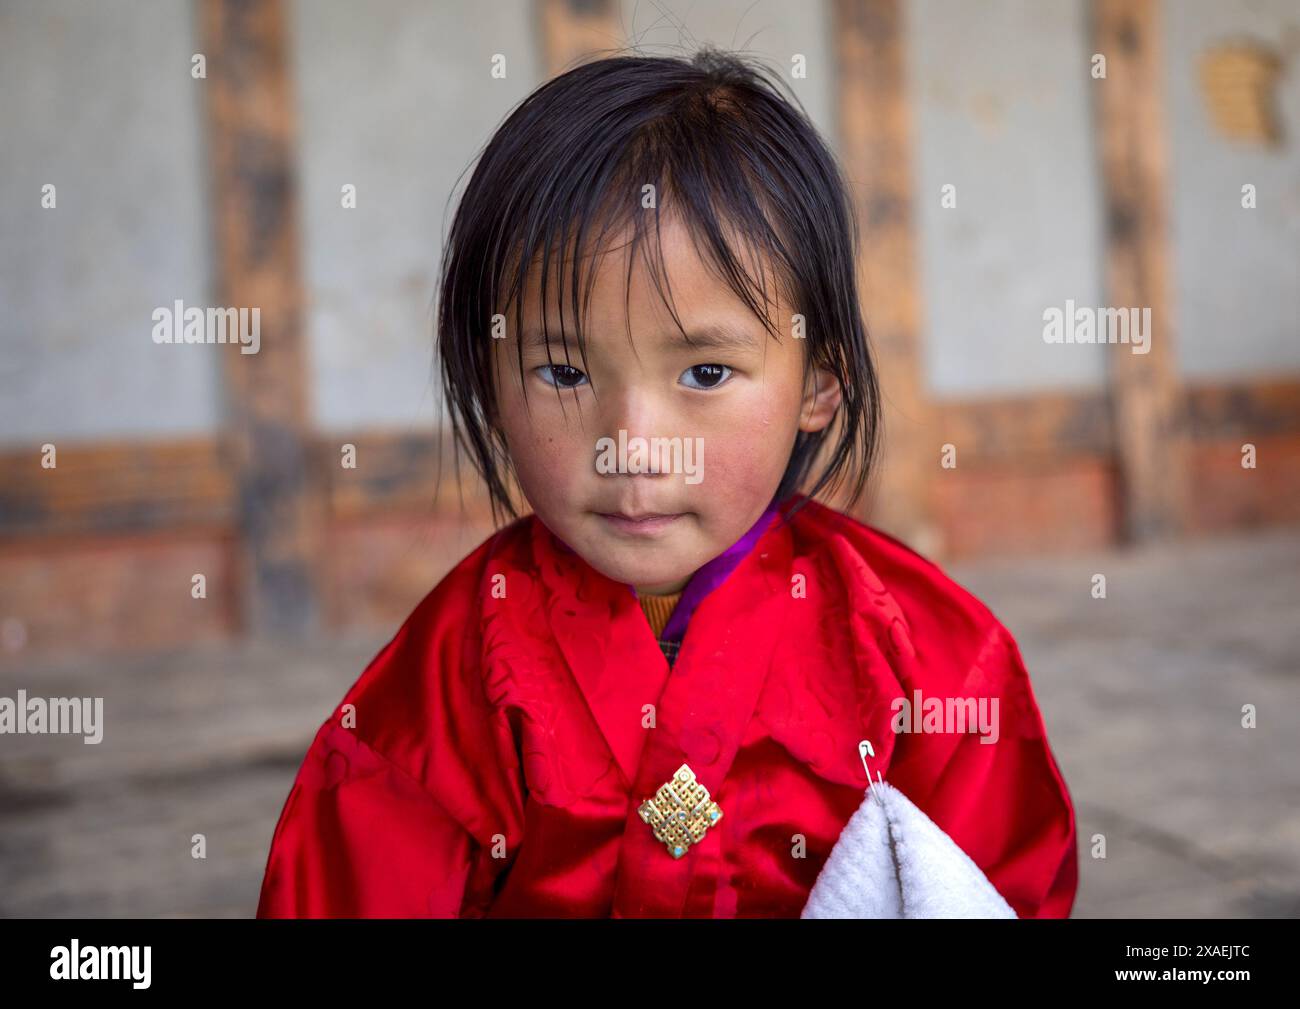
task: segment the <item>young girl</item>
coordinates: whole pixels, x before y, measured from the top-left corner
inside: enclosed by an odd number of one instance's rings
[[[452,421],[499,509],[514,518],[453,569],[419,605],[319,729],[282,810],[266,866],[258,916],[798,917],[871,778],[900,793],[950,839],[1019,917],[1067,916],[1076,890],[1075,817],[1015,642],[985,606],[900,542],[813,499],[849,477],[856,501],[876,452],[880,397],[857,300],[854,223],[834,157],[768,71],[709,49],[692,59],[619,57],[586,64],[544,84],[509,116],[482,153],[451,227],[439,298],[438,345]],[[532,511],[519,519],[506,478],[514,479]]]

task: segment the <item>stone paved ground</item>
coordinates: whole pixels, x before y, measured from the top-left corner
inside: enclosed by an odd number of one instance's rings
[[[1298,917],[1300,901],[1300,533],[1293,530],[1141,551],[952,568],[951,574],[982,598],[1017,636],[1047,725],[1048,736],[1076,805],[1080,837],[1080,888],[1074,914],[1080,917]],[[1107,599],[1092,599],[1089,588],[1094,573],[1106,575]],[[1099,833],[1106,838],[1106,859],[1092,858],[1091,838]],[[1255,705],[1258,728],[1241,727],[1244,704]]]
[[[986,601],[1019,640],[1059,763],[1076,804],[1081,838],[1081,884],[1074,914],[1081,917],[1300,916],[1300,533],[1299,529],[1135,552],[958,565],[950,573]],[[108,733],[96,747],[65,736],[0,736],[0,916],[249,916],[254,910],[271,832],[298,764],[317,726],[383,642],[378,636],[289,649],[255,645],[117,660],[61,660],[0,669],[0,696],[14,697],[18,688],[45,696],[104,696]],[[190,837],[199,832],[207,837],[207,859],[190,858]],[[1258,728],[1241,728],[1241,706],[1250,703],[1258,711]],[[1106,574],[1107,599],[1091,599],[1091,577]],[[1092,838],[1105,835],[1107,858],[1092,858]]]

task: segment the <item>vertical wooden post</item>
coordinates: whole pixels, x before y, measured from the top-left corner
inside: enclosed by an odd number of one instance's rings
[[[1160,14],[1157,0],[1091,0],[1095,52],[1106,56],[1106,77],[1094,81],[1106,218],[1105,284],[1107,308],[1150,308],[1151,325],[1147,354],[1132,354],[1132,345],[1108,345],[1108,381],[1120,471],[1123,536],[1129,540],[1163,537],[1183,530],[1187,516],[1186,455],[1181,390],[1173,348],[1174,332],[1169,295],[1166,198],[1169,189],[1159,30]]]
[[[537,12],[543,49],[544,72],[549,77],[569,69],[588,57],[621,48],[624,44],[615,0],[537,0]]]
[[[230,350],[222,355],[228,417],[224,432],[237,490],[237,519],[242,536],[243,608],[247,630],[255,634],[303,633],[319,625],[317,565],[322,498],[310,464],[303,298],[299,272],[297,185],[294,169],[296,135],[285,5],[281,0],[252,4],[226,0],[202,0],[201,9],[202,42],[207,59],[209,135],[217,267],[216,297],[220,306],[260,310],[260,349],[253,355]]]
[[[841,156],[864,241],[859,273],[863,308],[878,366],[883,397],[885,441],[876,501],[871,510],[871,521],[925,552],[940,551],[939,533],[932,517],[931,485],[940,460],[940,445],[932,443],[931,410],[925,392],[920,346],[920,301],[913,211],[911,114],[906,82],[903,0],[835,0],[833,10],[838,82],[838,125]]]

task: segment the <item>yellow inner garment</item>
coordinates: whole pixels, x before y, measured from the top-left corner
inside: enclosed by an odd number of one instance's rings
[[[656,637],[660,637],[677,603],[683,595],[681,591],[673,594],[659,595],[642,594],[638,596],[638,600],[645,615]]]

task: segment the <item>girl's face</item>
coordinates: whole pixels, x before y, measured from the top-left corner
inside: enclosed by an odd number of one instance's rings
[[[498,417],[523,492],[540,520],[598,571],[643,593],[676,593],[700,567],[736,542],[758,519],[777,490],[799,431],[818,431],[830,422],[841,399],[838,384],[830,374],[816,368],[804,390],[805,346],[791,335],[793,307],[778,301],[771,319],[782,338],[778,343],[736,295],[703,264],[686,229],[670,216],[661,220],[663,266],[680,321],[695,345],[685,344],[639,252],[628,290],[628,243],[618,245],[599,258],[584,326],[586,369],[572,332],[561,335],[556,283],[547,284],[551,365],[543,341],[536,268],[525,292],[522,382],[519,372],[515,334],[493,341]],[[639,522],[630,520],[647,515],[666,516]]]

